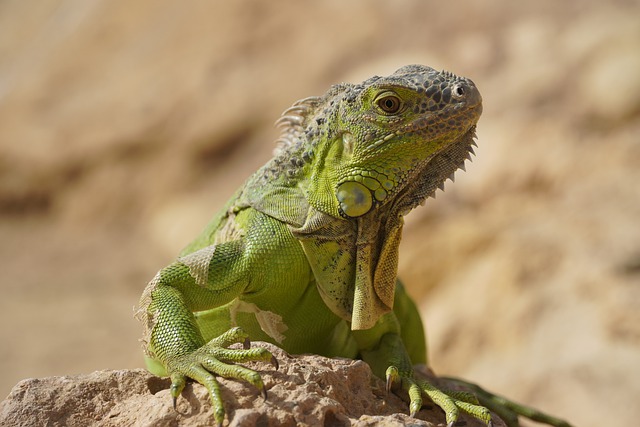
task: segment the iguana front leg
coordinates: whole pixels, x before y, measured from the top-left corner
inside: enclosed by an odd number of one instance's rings
[[[160,376],[169,375],[172,381],[171,394],[175,402],[186,384],[186,379],[190,378],[204,385],[210,393],[216,423],[222,424],[225,412],[216,375],[248,381],[256,387],[267,397],[260,374],[234,363],[255,360],[274,361],[270,352],[262,348],[248,348],[248,336],[239,328],[234,328],[206,343],[197,325],[193,312],[220,306],[232,300],[242,293],[247,283],[242,239],[207,247],[181,258],[158,273],[148,286],[141,300],[139,313],[145,322],[147,331],[149,369]],[[244,349],[227,349],[229,345],[240,342],[246,343]]]

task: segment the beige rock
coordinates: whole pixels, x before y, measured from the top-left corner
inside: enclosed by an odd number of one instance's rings
[[[221,379],[223,396],[228,417],[225,423],[231,426],[360,426],[418,426],[433,427],[444,422],[444,414],[440,409],[429,404],[412,419],[407,414],[407,404],[394,394],[386,394],[383,381],[372,375],[367,363],[345,359],[332,359],[309,355],[292,357],[271,344],[254,343],[269,348],[280,362],[280,370],[274,371],[270,365],[255,362],[247,365],[261,371],[269,399],[265,402],[256,389],[245,383]],[[215,424],[207,391],[201,384],[188,384],[178,401],[177,410],[173,410],[169,390],[170,380],[155,377],[143,369],[131,370],[99,371],[84,375],[23,380],[15,386],[7,398],[0,405],[0,425],[7,427],[47,425],[73,426],[203,426]],[[481,427],[483,423],[463,417],[469,427]],[[500,420],[496,420],[495,427],[504,426]],[[424,375],[432,376],[422,370]]]

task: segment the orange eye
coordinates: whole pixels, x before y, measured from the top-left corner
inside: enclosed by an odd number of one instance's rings
[[[401,110],[402,102],[400,98],[395,95],[389,95],[385,95],[379,98],[376,102],[379,108],[384,112],[388,114],[394,114]]]

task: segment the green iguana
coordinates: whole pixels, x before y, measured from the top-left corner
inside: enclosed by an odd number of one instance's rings
[[[216,422],[222,424],[225,412],[216,376],[246,380],[266,394],[260,374],[235,363],[257,360],[276,362],[265,348],[250,348],[248,337],[274,343],[288,352],[364,359],[378,377],[386,379],[388,389],[397,384],[409,395],[411,416],[421,408],[424,395],[445,411],[447,426],[453,426],[462,410],[491,426],[490,408],[515,427],[518,414],[556,426],[568,427],[568,423],[498,397],[466,383],[475,394],[440,390],[413,373],[412,364],[427,362],[424,330],[418,311],[397,278],[398,251],[404,215],[433,195],[473,153],[476,124],[482,112],[482,97],[471,80],[416,64],[401,68],[388,77],[373,77],[360,84],[335,84],[324,96],[304,98],[291,106],[276,123],[283,129],[274,157],[250,177],[200,235],[181,254],[177,260],[157,273],[142,295],[137,315],[144,325],[144,344],[148,369],[154,374],[171,377],[174,405],[188,378],[203,384],[210,393]],[[228,349],[229,344],[245,342],[244,349]]]

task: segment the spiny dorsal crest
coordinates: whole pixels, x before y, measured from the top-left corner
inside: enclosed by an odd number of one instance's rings
[[[359,92],[362,85],[355,85],[347,83],[333,85],[323,96],[314,96],[305,98],[295,102],[292,106],[285,110],[275,124],[281,131],[273,153],[274,157],[270,163],[270,168],[267,172],[268,176],[275,177],[283,174],[289,179],[295,178],[302,170],[304,166],[310,162],[313,157],[316,145],[323,140],[323,136],[328,130],[333,116],[339,105],[339,100],[353,92]]]
[[[292,146],[299,142],[301,136],[304,131],[304,126],[309,116],[313,115],[313,113],[322,102],[323,97],[312,96],[297,101],[290,107],[284,111],[279,119],[275,122],[275,126],[281,130],[280,136],[276,141],[276,147],[274,151],[274,155],[278,155]]]

